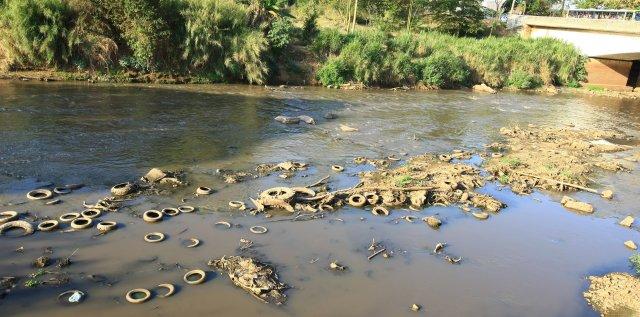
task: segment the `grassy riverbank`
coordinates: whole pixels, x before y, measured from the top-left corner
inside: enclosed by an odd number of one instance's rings
[[[114,82],[203,83],[240,82],[255,84],[317,84],[337,86],[349,83],[361,85],[386,87],[411,86],[434,88],[459,88],[481,83],[497,88],[509,86],[521,89],[532,89],[543,85],[578,86],[585,75],[585,59],[571,46],[551,39],[527,40],[516,37],[483,38],[459,37],[428,30],[399,32],[380,27],[359,28],[349,33],[337,28],[318,28],[318,13],[315,9],[293,8],[269,1],[196,0],[140,0],[132,1],[72,0],[0,0],[0,68],[5,74],[20,70],[39,70],[58,71],[62,78]],[[289,11],[301,12],[294,16]]]

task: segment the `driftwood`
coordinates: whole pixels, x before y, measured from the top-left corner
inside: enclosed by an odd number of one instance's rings
[[[523,176],[536,178],[547,181],[554,182],[561,185],[569,187],[571,187],[585,191],[597,194],[600,194],[597,190],[579,185],[553,179],[525,173],[514,171],[512,172],[514,173]]]

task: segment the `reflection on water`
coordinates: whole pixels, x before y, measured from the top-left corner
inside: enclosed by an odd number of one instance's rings
[[[513,94],[482,95],[459,91],[418,92],[364,91],[340,91],[316,88],[274,90],[244,86],[166,86],[162,87],[0,82],[0,204],[22,202],[26,191],[49,182],[57,184],[82,182],[90,186],[62,198],[64,203],[51,207],[33,201],[10,208],[53,218],[64,212],[81,210],[82,202],[103,198],[114,183],[137,178],[150,167],[186,170],[193,185],[206,184],[218,190],[211,197],[193,198],[189,187],[167,197],[152,197],[135,200],[130,209],[102,217],[123,224],[118,231],[96,238],[89,232],[37,234],[26,238],[0,239],[0,275],[26,275],[35,270],[28,264],[51,245],[56,259],[79,249],[69,270],[72,284],[64,287],[17,288],[0,303],[0,311],[16,316],[46,312],[53,317],[84,313],[130,316],[139,315],[313,315],[348,316],[415,315],[408,308],[415,302],[425,307],[420,313],[433,316],[596,316],[581,298],[586,275],[628,269],[626,259],[631,253],[621,245],[626,239],[640,240],[639,232],[617,226],[615,216],[637,213],[637,190],[640,180],[636,173],[600,174],[600,186],[614,187],[617,199],[609,203],[585,193],[576,195],[595,204],[597,217],[579,216],[559,207],[557,196],[538,193],[524,198],[492,186],[485,189],[510,206],[484,223],[454,208],[429,208],[419,215],[439,213],[446,223],[437,232],[420,223],[397,223],[348,207],[334,215],[345,221],[277,222],[227,211],[227,201],[245,198],[273,184],[295,185],[308,184],[329,173],[333,189],[353,185],[358,168],[351,163],[354,156],[373,157],[478,148],[499,138],[497,131],[503,125],[530,123],[615,128],[636,136],[640,135],[640,106],[637,102],[590,97]],[[173,298],[155,299],[144,305],[129,305],[122,300],[126,290],[169,282],[181,285],[183,269],[204,268],[209,258],[234,253],[241,237],[255,241],[257,255],[277,265],[283,279],[295,287],[285,308],[276,308],[259,303],[218,275],[199,287],[183,286]],[[213,172],[218,168],[251,168],[254,164],[294,159],[311,163],[312,169],[286,181],[272,176],[235,185],[224,184]],[[178,205],[183,198],[202,208],[200,214],[182,215],[152,226],[130,215],[147,209]],[[72,308],[55,305],[55,295],[69,288],[80,288],[91,294],[85,303]],[[453,266],[430,254],[436,242],[448,242],[450,252],[464,257],[463,265]],[[366,248],[374,236],[395,252],[393,258],[368,261]],[[277,115],[306,114],[316,118],[318,125],[281,125],[272,120]],[[149,231],[164,231],[169,239],[153,246],[141,239]],[[333,274],[326,267],[334,259],[350,267],[345,274]],[[113,287],[90,281],[88,274],[103,274],[113,281]],[[181,241],[196,236],[204,243],[196,249],[184,249]],[[268,235],[252,235],[246,228],[258,224],[270,227]],[[212,225],[223,219],[243,226],[226,231]],[[329,164],[346,165],[346,171],[339,176],[330,172]],[[357,133],[340,133],[339,123],[360,128]],[[322,118],[326,112],[338,114],[334,121]],[[397,209],[392,218],[412,213]],[[12,251],[24,245],[24,254]]]

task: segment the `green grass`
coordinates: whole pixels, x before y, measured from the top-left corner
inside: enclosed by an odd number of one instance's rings
[[[605,90],[605,88],[598,86],[593,85],[589,85],[588,87],[587,85],[587,90],[591,92],[604,92]]]
[[[499,175],[498,181],[503,184],[508,184],[510,180],[509,176],[505,174],[504,174],[500,176]]]
[[[631,255],[629,258],[629,260],[633,269],[635,270],[635,274],[639,276],[640,276],[640,253],[638,253]]]
[[[518,158],[508,156],[500,159],[500,162],[503,164],[508,165],[512,168],[515,168],[521,165],[522,165],[522,163],[520,159]]]
[[[409,184],[413,181],[413,178],[411,176],[407,175],[403,175],[396,178],[396,186],[399,187],[404,187]]]

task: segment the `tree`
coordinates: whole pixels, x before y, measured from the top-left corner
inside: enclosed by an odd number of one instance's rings
[[[583,9],[593,8],[610,9],[621,9],[640,10],[640,0],[577,0],[576,3],[577,7]]]
[[[479,0],[426,0],[425,4],[427,8],[430,19],[437,24],[436,29],[443,32],[459,35],[476,35],[482,28],[481,22],[484,17],[481,4]]]

